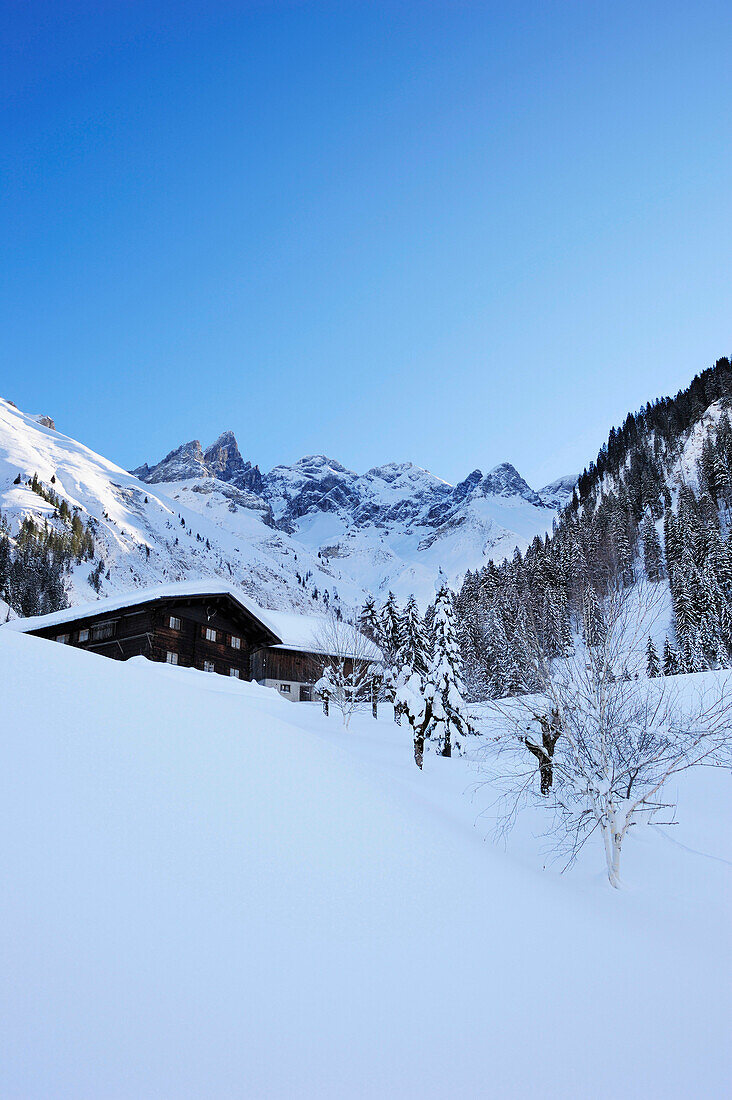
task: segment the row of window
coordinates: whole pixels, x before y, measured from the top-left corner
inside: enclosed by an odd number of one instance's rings
[[[178,654],[172,651],[167,651],[166,656],[166,663],[173,665],[178,665],[179,663]],[[203,666],[203,670],[207,672],[216,672],[214,661],[205,660]],[[235,678],[240,678],[240,670],[234,667],[230,667],[229,672],[229,676]]]
[[[214,628],[202,627],[203,635],[207,641],[216,643],[219,639],[219,633],[222,633],[223,644],[226,644],[227,636],[230,647],[237,650],[241,649],[241,637],[234,635],[227,635],[223,632],[219,632]],[[169,616],[169,629],[177,631],[181,630],[182,622],[180,618],[175,616]]]
[[[101,641],[114,637],[116,624],[113,622],[104,622],[95,625],[90,628],[83,628],[79,630],[76,639],[79,643],[91,641]],[[65,644],[69,644],[74,636],[70,633],[56,635],[56,641]]]

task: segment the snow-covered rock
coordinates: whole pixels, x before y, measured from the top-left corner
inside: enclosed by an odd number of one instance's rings
[[[577,480],[576,475],[566,475],[541,488],[537,494],[545,505],[559,511],[570,502]]]
[[[441,566],[454,586],[466,571],[525,548],[535,535],[551,529],[556,511],[507,463],[484,474],[477,469],[455,487],[412,463],[388,463],[359,474],[323,455],[309,455],[290,466],[280,465],[265,473],[241,455],[234,433],[226,431],[206,449],[195,439],[170,452],[163,460],[129,473],[33,416],[24,415],[8,401],[0,401],[0,507],[16,530],[25,515],[52,522],[54,508],[23,483],[35,473],[59,495],[80,512],[84,522],[95,520],[97,556],[104,558],[103,596],[151,584],[210,576],[229,578],[264,605],[323,612],[334,603],[359,607],[370,591],[380,598],[391,588],[402,602],[413,592],[424,607],[433,597],[435,575]],[[72,570],[70,597],[73,603],[86,602],[93,593],[88,581],[92,566],[86,562]]]
[[[144,480],[163,484],[179,500],[184,481],[187,502],[195,508],[191,493],[199,492],[199,499],[217,493],[227,497],[226,485],[240,485],[253,495],[241,506],[259,512],[263,520],[290,536],[349,581],[379,596],[391,588],[402,600],[413,592],[424,605],[431,598],[436,570],[443,566],[451,583],[456,585],[465,571],[512,554],[517,546],[524,550],[533,537],[552,528],[556,505],[532,489],[510,463],[501,464],[484,475],[478,468],[455,487],[413,463],[388,463],[358,474],[325,455],[308,455],[289,466],[280,464],[264,475],[249,463],[243,463],[234,436],[229,431],[205,452],[197,442],[178,449],[152,468],[146,465],[135,471]],[[565,478],[552,487],[559,501]],[[222,451],[226,457],[216,461],[213,454]],[[227,515],[220,516],[223,526],[229,522]]]

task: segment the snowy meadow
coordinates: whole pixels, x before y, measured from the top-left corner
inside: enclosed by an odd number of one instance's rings
[[[730,777],[721,769],[695,768],[672,780],[678,825],[634,827],[624,853],[623,890],[608,886],[599,838],[591,837],[566,875],[547,855],[543,814],[532,807],[498,840],[485,730],[470,738],[465,756],[445,759],[427,751],[422,772],[415,768],[409,729],[381,716],[355,715],[348,730],[315,705],[295,705],[256,685],[136,660],[123,664],[8,631],[0,631],[4,729],[3,1051],[0,1090],[7,1097],[456,1097],[723,1097],[730,1081]]]

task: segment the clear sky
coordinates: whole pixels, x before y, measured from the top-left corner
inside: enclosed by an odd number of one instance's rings
[[[208,443],[227,427],[235,431],[244,455],[264,467],[323,452],[358,470],[407,458],[452,481],[507,459],[535,486],[584,466],[626,411],[682,385],[732,347],[732,3],[619,2],[287,2],[6,0],[2,7],[2,292],[0,308],[0,393],[27,411],[52,414],[59,428],[127,467],[154,460],[191,437]]]

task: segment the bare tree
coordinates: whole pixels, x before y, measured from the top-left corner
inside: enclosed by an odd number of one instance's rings
[[[348,729],[352,717],[358,710],[373,709],[374,681],[378,681],[383,674],[375,645],[352,625],[332,614],[323,618],[321,627],[316,634],[314,647],[320,667],[320,676],[314,687],[316,692],[328,700],[328,707],[334,707],[341,715],[344,727]]]
[[[495,744],[501,762],[496,773],[504,795],[504,823],[511,824],[520,805],[535,792],[536,776],[519,747],[527,749],[539,761],[540,795],[555,811],[550,831],[561,847],[570,850],[570,863],[591,835],[598,832],[602,839],[609,882],[618,888],[623,844],[630,828],[672,808],[663,791],[672,775],[696,765],[728,763],[732,712],[732,697],[724,677],[704,678],[691,683],[673,678],[645,678],[645,641],[660,609],[658,586],[642,584],[632,587],[613,585],[592,616],[603,628],[590,631],[571,657],[547,661],[535,648],[533,673],[540,690],[535,695],[493,703],[499,733]]]

